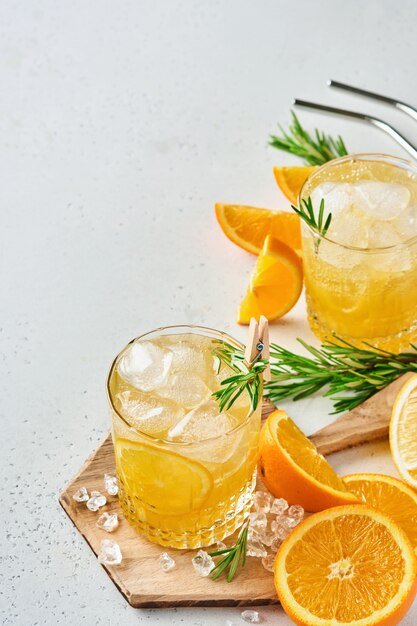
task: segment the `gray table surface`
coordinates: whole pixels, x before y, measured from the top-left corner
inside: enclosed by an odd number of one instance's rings
[[[277,208],[289,205],[277,190],[271,171],[273,164],[297,162],[267,146],[267,139],[278,123],[288,123],[291,98],[295,96],[373,111],[392,120],[404,133],[416,135],[413,123],[398,112],[328,90],[324,83],[329,77],[374,89],[416,103],[415,82],[417,4],[412,0],[394,1],[310,0],[150,1],[3,1],[0,5],[1,320],[0,324],[2,448],[0,457],[2,498],[0,613],[3,625],[191,625],[210,626],[241,622],[238,609],[134,610],[129,607],[57,504],[57,495],[109,427],[104,387],[107,369],[115,353],[133,336],[163,324],[186,322],[206,324],[245,338],[245,329],[234,324],[234,313],[255,259],[227,242],[214,220],[213,202],[222,201]],[[347,121],[302,112],[304,124],[342,133],[351,151],[381,151],[403,155],[399,148],[376,130]],[[367,468],[394,473],[386,444],[338,455],[333,461],[340,471]],[[273,338],[292,348],[297,334],[311,340],[301,300],[294,311],[273,328]],[[329,421],[328,405],[318,400],[290,406],[292,414],[308,432]],[[279,608],[260,609],[265,623],[283,626],[291,623]],[[416,606],[402,622],[409,626],[417,622]]]

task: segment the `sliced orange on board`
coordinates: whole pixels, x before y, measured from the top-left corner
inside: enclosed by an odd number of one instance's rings
[[[304,183],[307,179],[317,168],[317,166],[298,166],[284,167],[276,166],[273,170],[276,181],[280,189],[292,204],[298,206],[298,196]]]
[[[410,487],[402,481],[398,479],[387,475],[362,473],[344,476],[343,479],[348,489],[365,503],[388,515],[393,520],[404,530],[413,546],[414,549],[417,553],[417,493]]]
[[[285,499],[291,504],[300,504],[308,511],[312,512],[319,511],[331,507],[360,501],[358,497],[348,491],[348,487],[336,473],[324,457],[319,453],[314,445],[295,424],[285,411],[277,410],[270,415],[262,427],[259,443],[258,470],[265,485],[275,497]]]
[[[302,291],[303,280],[302,263],[298,255],[286,244],[270,236],[267,236],[261,253],[258,258],[246,293],[239,307],[237,320],[238,324],[249,324],[251,317],[259,319],[262,314],[270,321],[281,317],[295,305]]]
[[[390,445],[392,458],[402,478],[415,489],[417,489],[417,374],[409,378],[399,392],[396,398],[393,409],[390,424]]]
[[[285,611],[297,626],[392,626],[399,624],[413,602],[417,589],[417,560],[409,539],[402,529],[387,516],[365,505],[347,505],[326,510],[311,516],[294,529],[282,545],[275,560],[274,579],[278,596]]]
[[[216,216],[219,224],[226,236],[237,245],[250,253],[258,255],[261,251],[267,235],[271,235],[285,243],[291,248],[298,251],[301,249],[300,218],[293,212],[276,211],[248,206],[216,203],[215,208]]]

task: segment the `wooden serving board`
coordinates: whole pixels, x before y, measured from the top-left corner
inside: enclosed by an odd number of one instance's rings
[[[113,511],[119,514],[119,528],[111,535],[95,526],[99,513],[90,512],[84,504],[75,502],[71,496],[83,485],[90,491],[95,490],[104,492],[103,477],[105,473],[114,474],[115,468],[112,442],[110,434],[86,461],[80,471],[70,482],[59,497],[60,504],[97,556],[102,539],[111,538],[118,542],[123,555],[121,566],[105,567],[109,576],[131,606],[146,608],[182,606],[252,606],[278,603],[271,573],[264,569],[259,559],[248,558],[246,567],[239,572],[238,584],[229,584],[223,579],[214,582],[209,579],[197,577],[190,561],[195,551],[166,549],[175,559],[177,568],[166,574],[159,567],[159,556],[165,549],[148,541],[137,533],[123,517],[117,498],[108,496],[108,503],[99,511]],[[321,452],[326,454],[387,436],[391,410],[396,394],[410,374],[406,374],[355,409],[343,415],[311,437]],[[271,402],[265,401],[263,407],[264,418],[275,409]]]

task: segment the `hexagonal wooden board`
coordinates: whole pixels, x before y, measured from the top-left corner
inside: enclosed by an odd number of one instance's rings
[[[114,474],[115,468],[112,442],[110,434],[86,461],[80,471],[66,487],[59,499],[61,505],[96,555],[102,539],[113,538],[120,546],[123,556],[121,566],[105,567],[111,579],[130,604],[135,607],[212,606],[264,605],[277,603],[272,574],[264,569],[259,559],[248,558],[246,566],[229,585],[223,578],[215,581],[197,576],[192,566],[191,559],[195,551],[167,550],[176,560],[176,569],[166,574],[160,569],[158,559],[164,548],[150,542],[136,532],[123,517],[117,497],[108,497],[108,503],[100,511],[118,512],[120,524],[118,529],[111,535],[95,526],[99,514],[89,511],[84,503],[76,503],[71,496],[82,486],[86,486],[89,491],[96,490],[104,492],[103,477],[105,473]],[[404,381],[402,377],[355,409],[343,415],[312,437],[318,448],[325,454],[386,436],[394,397]],[[263,407],[263,418],[276,408],[267,400]]]

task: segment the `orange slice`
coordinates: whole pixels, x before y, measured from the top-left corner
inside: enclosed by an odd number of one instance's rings
[[[239,307],[237,323],[242,324],[249,324],[252,316],[258,320],[262,314],[269,320],[273,320],[283,316],[295,305],[301,293],[303,281],[302,264],[298,255],[284,243],[268,235],[251,277],[247,292]]]
[[[352,474],[344,477],[343,479],[349,490],[353,493],[365,503],[388,515],[393,520],[402,528],[407,535],[417,554],[417,493],[402,481],[394,477],[378,474],[364,474]]]
[[[417,489],[417,374],[409,378],[399,392],[395,401],[390,423],[390,442],[391,454],[395,464],[402,478],[415,489]]]
[[[304,183],[307,179],[317,168],[317,166],[300,166],[282,167],[276,166],[273,170],[276,181],[280,189],[292,204],[298,206],[298,196]]]
[[[417,590],[417,560],[407,535],[387,516],[365,505],[347,505],[320,512],[308,518],[294,529],[282,545],[276,557],[274,572],[274,579],[278,596],[284,609],[297,626],[393,626],[399,623],[411,606]]]
[[[349,492],[344,482],[335,472],[328,462],[317,450],[315,446],[302,432],[285,412],[281,410],[277,410],[270,415],[261,429],[259,447],[258,468],[263,481],[270,492],[277,498],[283,497],[291,504],[299,504],[309,511],[319,511],[334,506],[358,502],[358,498]]]
[[[115,454],[118,473],[130,494],[141,502],[144,506],[161,515],[183,515],[195,510],[200,509],[213,487],[213,483],[211,475],[205,467],[196,461],[189,459],[169,450],[156,448],[157,447],[120,438],[115,440]]]
[[[231,205],[216,203],[215,208],[216,216],[219,224],[226,236],[237,245],[250,253],[258,255],[261,251],[265,238],[269,234],[284,242],[291,248],[299,251],[301,247],[301,239],[299,218],[295,213],[279,211],[272,211],[267,209],[238,205]]]

